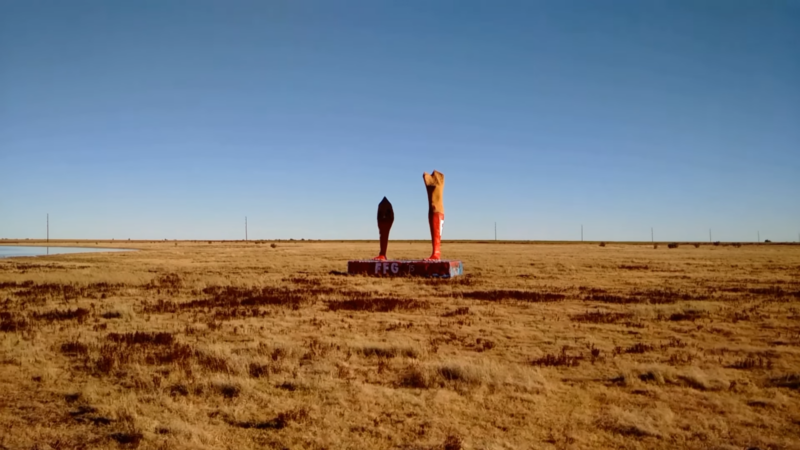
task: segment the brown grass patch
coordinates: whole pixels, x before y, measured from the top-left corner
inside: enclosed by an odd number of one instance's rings
[[[29,329],[30,324],[26,318],[20,315],[8,312],[0,312],[0,332],[11,333],[17,333]]]
[[[640,354],[652,351],[654,350],[654,346],[647,344],[641,343],[637,343],[625,349],[625,353],[631,353]]]
[[[800,374],[794,373],[772,378],[771,378],[768,383],[770,386],[793,389],[794,390],[800,390]]]
[[[465,315],[469,314],[469,307],[459,307],[454,310],[446,312],[442,314],[442,317],[453,317],[458,316]]]
[[[248,429],[271,430],[281,430],[293,423],[302,423],[308,421],[309,413],[306,408],[297,408],[281,412],[275,418],[264,421],[239,421],[241,422],[229,421],[228,423],[233,426]]]
[[[34,318],[38,320],[43,320],[48,322],[69,320],[76,320],[80,322],[84,321],[91,312],[85,308],[76,308],[74,309],[67,309],[63,310],[57,309],[41,313],[34,314]]]
[[[540,292],[520,290],[509,290],[496,289],[492,290],[470,291],[460,294],[465,298],[490,301],[513,300],[527,302],[555,302],[562,301],[567,297],[563,294],[548,292]]]
[[[389,312],[399,310],[408,311],[412,310],[425,309],[429,307],[429,302],[402,298],[389,297],[388,298],[357,299],[338,301],[332,301],[327,303],[329,310],[334,311],[344,310],[349,311],[378,312]]]
[[[418,350],[412,347],[404,346],[367,345],[367,346],[357,347],[355,350],[362,355],[366,357],[394,358],[399,356],[416,359],[421,355]]]
[[[152,332],[140,332],[139,331],[132,333],[111,333],[106,336],[107,340],[117,343],[129,345],[172,345],[175,341],[174,337],[171,333],[161,332],[156,333]]]
[[[593,311],[571,316],[571,320],[575,322],[602,324],[613,324],[633,319],[633,313],[628,313],[606,312],[600,311]]]
[[[743,358],[738,359],[729,367],[742,370],[771,370],[773,366],[772,360],[769,358],[762,355],[749,355]]]
[[[552,367],[576,367],[580,365],[580,361],[583,360],[583,356],[579,355],[569,355],[566,347],[563,347],[560,353],[554,354],[549,353],[539,358],[531,360],[531,364],[535,366]]]

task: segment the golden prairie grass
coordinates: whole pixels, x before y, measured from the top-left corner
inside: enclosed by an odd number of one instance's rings
[[[650,245],[444,243],[445,256],[464,260],[466,276],[450,280],[353,277],[342,274],[348,259],[368,258],[376,249],[375,243],[283,242],[275,243],[115,242],[114,246],[140,248],[140,252],[81,254],[0,260],[0,449],[58,448],[491,449],[516,448],[800,448],[800,246],[687,246],[655,249]],[[424,243],[391,242],[390,256],[409,259],[427,255]]]

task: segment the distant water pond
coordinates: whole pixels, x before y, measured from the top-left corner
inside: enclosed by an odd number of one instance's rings
[[[33,246],[10,246],[0,245],[0,258],[16,257],[39,256],[63,254],[101,252],[132,251],[128,249],[100,248],[84,247],[55,247]]]

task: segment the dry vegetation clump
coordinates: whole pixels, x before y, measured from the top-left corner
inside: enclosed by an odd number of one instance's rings
[[[343,274],[347,259],[367,258],[375,251],[373,244],[288,241],[268,247],[257,242],[117,242],[113,245],[137,247],[139,252],[82,254],[0,260],[0,448],[345,448],[450,450],[476,448],[800,448],[800,328],[800,246],[705,245],[678,252],[652,252],[650,245],[611,244],[446,243],[448,257],[464,259],[469,274],[450,280],[371,278]],[[395,243],[397,258],[413,258],[430,250],[426,243]]]
[[[421,389],[448,388],[463,389],[478,386],[492,382],[492,375],[484,369],[470,364],[458,362],[444,362],[434,364],[424,365],[417,363],[410,364],[401,371],[397,383],[398,387]]]
[[[429,302],[410,299],[390,297],[386,298],[358,298],[349,300],[331,301],[327,303],[329,310],[334,311],[344,310],[351,311],[378,312],[389,312],[399,310],[411,311],[409,310],[427,309],[429,306]]]
[[[625,294],[613,294],[603,290],[592,290],[587,292],[584,288],[584,300],[604,303],[621,304],[650,303],[648,304],[672,304],[680,301],[701,300],[706,297],[698,294],[693,294],[687,291],[668,288],[655,288],[653,289],[634,289]]]
[[[646,344],[640,342],[633,345],[625,349],[624,353],[640,353],[638,354],[649,352],[654,350],[656,348],[652,345]]]
[[[791,374],[775,377],[769,380],[769,385],[776,387],[784,388],[788,388],[794,390],[800,390],[800,372]]]
[[[469,307],[460,307],[450,311],[445,312],[440,316],[444,317],[452,317],[464,315],[468,315],[469,313]]]
[[[611,294],[604,293],[600,294],[590,294],[584,298],[588,301],[594,301],[603,303],[622,304],[641,303],[642,301],[640,298],[636,297]]]
[[[30,324],[26,318],[22,315],[9,312],[0,312],[0,332],[11,333],[16,333],[24,331],[29,328]]]
[[[355,348],[358,353],[366,357],[393,358],[400,356],[415,359],[420,356],[420,351],[412,346],[381,345],[369,345]]]
[[[633,313],[608,312],[600,311],[592,311],[571,316],[571,320],[575,322],[601,324],[613,324],[625,321],[629,321],[634,317]]]
[[[736,360],[730,367],[738,369],[747,370],[767,369],[768,370],[772,369],[773,365],[772,360],[768,356],[762,355],[747,355],[746,357]]]
[[[292,423],[302,423],[308,421],[308,410],[305,408],[299,408],[297,409],[289,410],[278,413],[277,416],[269,420],[263,421],[256,421],[254,420],[238,422],[230,420],[226,420],[230,425],[246,429],[273,430],[280,430],[287,427]]]
[[[34,313],[33,317],[37,320],[41,320],[51,322],[55,321],[74,320],[81,322],[85,321],[90,312],[87,308],[62,309],[56,309],[40,313]]]
[[[549,353],[541,357],[532,360],[531,364],[535,366],[542,366],[549,367],[556,366],[575,367],[579,366],[580,362],[584,357],[581,355],[569,355],[566,347],[563,347],[558,355]]]
[[[512,300],[527,302],[555,302],[564,300],[566,296],[560,293],[540,292],[521,290],[513,290],[493,289],[495,290],[472,291],[462,292],[461,294],[464,298],[489,301]]]
[[[658,317],[659,320],[680,321],[695,321],[707,317],[707,313],[705,311],[690,309],[688,309],[683,311],[670,314],[668,316],[660,314]]]

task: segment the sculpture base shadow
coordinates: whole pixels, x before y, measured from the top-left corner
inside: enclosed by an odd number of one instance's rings
[[[384,276],[389,277],[403,277],[414,276],[440,278],[451,278],[456,276],[463,275],[463,265],[461,261],[457,260],[442,260],[436,261],[414,260],[388,260],[384,261],[372,260],[352,260],[348,262],[348,273],[352,275]]]

